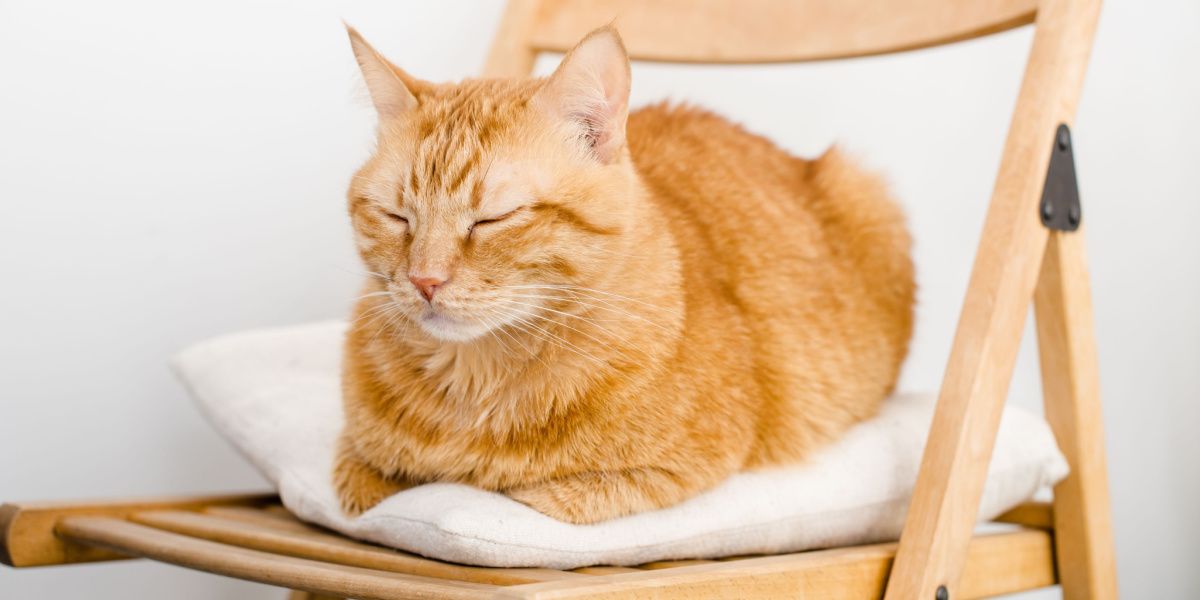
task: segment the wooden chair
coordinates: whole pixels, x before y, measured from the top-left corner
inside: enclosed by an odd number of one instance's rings
[[[989,596],[1062,583],[1066,598],[1111,598],[1117,593],[1088,279],[1069,134],[1099,12],[1100,0],[705,0],[511,0],[485,68],[489,76],[527,76],[539,52],[565,52],[588,30],[616,19],[633,59],[701,63],[758,63],[826,60],[888,53],[957,42],[1033,23],[1036,31],[906,524],[899,543],[719,560],[661,562],[631,568],[602,566],[570,570],[481,568],[445,563],[354,541],[297,521],[270,495],[82,504],[9,504],[0,509],[0,560],[14,567],[75,563],[133,556],[301,590],[294,597],[328,595],[363,598],[765,598],[769,597],[949,599]],[[975,536],[975,517],[1029,301],[1035,306],[1046,415],[1070,464],[1072,474],[1056,487],[1053,505],[1026,504],[999,519],[1022,526],[1012,531]]]

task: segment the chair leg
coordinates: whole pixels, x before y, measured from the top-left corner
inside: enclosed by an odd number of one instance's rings
[[[1111,526],[1104,439],[1092,310],[1082,230],[1072,233],[1053,232],[1048,243],[1034,300],[1046,416],[1071,467],[1071,474],[1055,488],[1054,512],[1056,557],[1065,599],[1105,599],[1117,597],[1114,548]]]

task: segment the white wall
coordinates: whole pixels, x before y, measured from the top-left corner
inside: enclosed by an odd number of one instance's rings
[[[369,149],[373,116],[356,94],[357,76],[339,19],[358,25],[379,48],[415,74],[437,80],[476,74],[502,6],[497,2],[420,2],[216,1],[187,4],[129,0],[65,3],[6,0],[0,3],[0,425],[0,500],[94,497],[259,489],[264,483],[203,421],[164,367],[167,356],[187,343],[221,332],[343,315],[358,281],[342,199],[349,175]],[[1121,584],[1126,597],[1200,597],[1200,522],[1194,509],[1200,505],[1200,316],[1200,197],[1194,181],[1200,143],[1200,4],[1193,0],[1109,0],[1075,131],[1091,256]],[[1020,31],[948,48],[889,57],[798,67],[715,68],[635,66],[635,103],[669,97],[712,106],[799,153],[815,154],[836,138],[888,175],[908,208],[916,238],[921,287],[920,322],[903,387],[937,387],[1030,36]],[[143,562],[0,573],[0,598],[144,597],[201,598],[279,598],[277,590]],[[1038,407],[1037,355],[1027,346],[1019,362],[1012,401]]]

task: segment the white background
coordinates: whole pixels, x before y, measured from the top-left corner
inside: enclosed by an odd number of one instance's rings
[[[0,0],[0,466],[0,500],[78,498],[262,489],[263,482],[204,422],[165,367],[168,356],[190,342],[222,332],[344,315],[359,280],[342,199],[351,172],[369,151],[374,117],[362,95],[340,19],[354,23],[386,54],[418,76],[441,81],[478,74],[501,9],[501,2],[419,2],[215,1],[185,4],[154,1],[48,2]],[[1127,598],[1200,598],[1200,468],[1200,235],[1200,194],[1196,190],[1200,139],[1200,4],[1194,0],[1110,0],[1103,15],[1075,133],[1092,267],[1121,588]],[[634,66],[634,105],[665,98],[691,101],[717,109],[796,152],[810,156],[837,140],[888,175],[910,215],[920,273],[919,325],[903,388],[937,388],[1031,35],[1024,29],[951,47],[896,56],[804,66],[718,68]],[[0,598],[282,598],[280,590],[143,562],[21,571],[0,569]],[[1038,407],[1037,356],[1028,342],[1020,359],[1011,402]],[[548,72],[556,58],[545,57],[538,69]]]

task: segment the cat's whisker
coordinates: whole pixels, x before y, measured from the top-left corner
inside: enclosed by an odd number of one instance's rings
[[[356,301],[374,297],[386,296],[390,296],[392,292],[384,290],[385,291],[380,291],[372,292],[359,296],[353,300]]]
[[[579,315],[568,313],[550,308],[529,303],[512,300],[507,300],[506,303],[510,305],[517,305],[545,311],[552,313],[579,320],[596,328],[605,333],[618,339],[620,336],[608,329],[602,326],[598,321]],[[561,323],[561,325],[591,338],[598,343],[607,343],[593,337],[588,333],[575,328],[565,323]],[[544,318],[549,321],[556,322],[555,320],[533,313],[533,316]]]
[[[389,327],[394,318],[399,314],[399,309],[394,306],[387,306],[385,309],[377,313],[368,321],[362,325],[364,329],[374,326],[378,326],[370,341],[373,341],[383,329]],[[381,319],[383,323],[379,323]]]
[[[487,332],[494,340],[506,358],[512,358],[512,353],[507,345],[497,334],[497,324],[495,320],[489,319],[487,315],[480,315],[478,318],[488,327]]]
[[[369,319],[361,324],[361,329],[367,329],[378,322],[381,318],[390,317],[393,313],[394,315],[392,307],[387,307],[370,314],[365,314],[355,319],[351,324],[353,326],[357,325],[360,320],[365,319]]]
[[[394,302],[385,302],[364,311],[350,323],[355,324],[361,320],[370,316],[385,313],[398,305]],[[369,320],[364,326],[370,324]]]
[[[596,343],[613,351],[621,358],[632,361],[631,357],[622,351],[611,348],[611,343],[605,341],[564,323],[538,314],[527,312],[520,309],[513,309],[518,311],[525,317],[546,321],[550,325],[557,325],[576,332],[587,337]],[[609,365],[607,361],[597,359],[577,345],[572,343],[562,336],[553,333],[541,327],[537,329],[552,337],[554,342],[569,349],[582,356],[590,359],[601,365]],[[526,319],[525,323],[532,323]]]
[[[535,358],[549,369],[551,366],[545,359],[541,357],[540,353],[533,350],[526,344],[518,338],[506,330],[507,324],[499,324],[496,330],[513,341],[528,353],[531,358]],[[507,317],[511,319],[512,315],[507,315],[493,309],[491,314],[501,318]]]
[[[538,316],[515,308],[517,312],[509,315],[525,325],[534,329],[542,334],[541,338],[548,342],[555,343],[561,347],[570,351],[585,359],[589,360],[600,366],[606,366],[606,362],[588,354],[570,342],[559,336],[541,327],[534,322],[524,317],[533,317]]]
[[[642,300],[625,296],[607,291],[579,286],[565,286],[559,289],[574,293],[587,295],[593,299],[600,301],[604,301],[596,297],[597,295],[609,298],[615,301],[631,302],[657,311],[666,311],[667,309]]]
[[[613,306],[613,302],[604,298],[593,296],[588,296],[581,293],[568,290],[559,290],[565,292],[569,295],[540,295],[536,294],[523,296],[523,297],[549,299],[578,302],[582,304],[586,300],[593,302],[600,303],[604,306],[610,307]],[[514,294],[509,297],[519,297],[519,294]],[[587,304],[590,306],[600,306],[595,304]]]
[[[515,336],[505,329],[505,324],[499,321],[501,317],[499,313],[493,312],[492,316],[498,318],[493,320],[496,324],[496,330],[508,338],[519,346],[529,354],[530,358],[536,358],[538,354],[529,349],[530,348]]]
[[[570,325],[535,313],[526,313],[531,317],[544,320],[551,323],[556,324],[576,332],[588,338],[602,346],[609,347],[620,356],[628,361],[633,359],[623,351],[611,346],[611,341],[602,340],[585,331],[581,330]],[[620,340],[620,336],[609,330],[595,323],[582,318],[577,315],[573,315],[526,303],[514,302],[509,303],[545,310],[549,310],[569,317],[580,318],[597,328],[611,336],[616,340]]]
[[[664,308],[641,300],[602,290],[580,286],[567,284],[532,284],[530,285],[508,286],[502,286],[501,289],[533,289],[554,290],[595,295],[600,295],[617,300],[632,302],[657,311],[667,311]]]
[[[411,313],[395,303],[388,303],[392,308],[391,313],[384,322],[376,331],[368,341],[366,345],[370,346],[384,330],[391,331],[393,327],[400,323],[405,323],[404,333],[407,333],[407,321]]]
[[[598,310],[604,310],[641,321],[669,333],[670,329],[655,321],[633,312],[615,306],[601,298],[587,297],[591,302],[584,301],[575,296],[566,297],[562,296],[555,296],[520,294],[514,294],[509,296],[514,298],[518,297],[530,299],[537,299],[568,302],[572,302],[582,306]],[[619,319],[604,319],[610,322],[617,322]]]
[[[516,298],[536,300],[542,300],[552,302],[560,302],[577,305],[586,308],[601,310],[612,310],[605,307],[591,304],[571,297],[554,296],[523,294],[512,294],[501,298],[497,298],[497,301],[505,301],[509,299]],[[622,319],[614,318],[598,318],[593,316],[589,318],[597,322],[618,323],[622,322]],[[581,318],[581,315],[570,314],[566,316],[570,316],[576,318]]]

